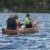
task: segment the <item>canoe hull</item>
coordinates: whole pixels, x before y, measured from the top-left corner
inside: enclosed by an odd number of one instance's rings
[[[4,34],[11,35],[15,35],[19,33],[24,33],[22,34],[27,33],[33,33],[38,32],[38,29],[30,28],[26,28],[24,29],[18,30],[6,29],[2,29],[2,33]]]
[[[2,34],[12,35],[16,35],[17,33],[17,31],[16,30],[6,29],[3,28],[2,30]]]

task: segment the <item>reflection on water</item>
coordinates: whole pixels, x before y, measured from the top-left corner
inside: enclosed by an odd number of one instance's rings
[[[30,13],[30,14],[34,20],[39,21],[39,32],[38,33],[34,33],[22,35],[14,35],[10,36],[6,35],[2,35],[2,32],[0,32],[0,49],[5,50],[50,50],[50,14],[48,13]],[[0,13],[0,17],[1,15],[0,20],[0,29],[5,28],[6,28],[6,20],[10,17],[11,13],[7,14],[9,13]],[[25,13],[17,13],[17,14],[19,17],[22,23],[22,21],[23,17],[24,19]]]

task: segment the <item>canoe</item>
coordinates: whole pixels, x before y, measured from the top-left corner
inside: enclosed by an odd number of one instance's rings
[[[23,34],[27,33],[31,33],[38,32],[38,29],[36,28],[26,28],[18,30],[6,29],[3,28],[2,31],[3,34],[11,35],[15,35],[19,33],[23,33]]]
[[[22,34],[21,33],[23,34],[28,33],[32,33],[39,32],[38,25],[38,23],[33,24],[33,27],[31,28],[19,28],[19,30],[8,29],[4,29],[3,27],[2,32],[2,34],[13,35],[20,34],[18,33]]]

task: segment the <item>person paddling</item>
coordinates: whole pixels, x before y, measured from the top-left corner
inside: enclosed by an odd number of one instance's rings
[[[20,22],[17,15],[16,17],[15,15],[16,21],[16,29],[20,28]]]
[[[28,13],[24,19],[24,24],[26,28],[32,28],[32,22],[29,14]]]
[[[16,29],[16,25],[15,18],[14,17],[10,17],[9,19],[8,17],[7,24],[7,29]]]

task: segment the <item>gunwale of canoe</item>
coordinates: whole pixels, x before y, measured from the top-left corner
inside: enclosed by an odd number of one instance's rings
[[[20,30],[16,30],[6,29],[2,29],[2,33],[5,34],[11,35],[15,35],[19,33],[24,33],[22,34],[27,33],[31,33],[38,32],[38,30],[33,28],[24,28],[26,29],[22,29],[19,31]]]

